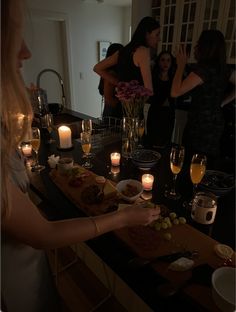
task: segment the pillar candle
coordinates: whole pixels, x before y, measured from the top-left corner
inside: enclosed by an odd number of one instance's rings
[[[71,132],[71,129],[69,127],[65,126],[60,126],[58,129],[60,145],[60,148],[66,148],[64,149],[69,148],[72,146]]]
[[[120,153],[118,153],[114,152],[116,153],[111,153],[110,157],[111,159],[112,166],[119,166],[120,164]]]
[[[144,190],[148,191],[152,190],[154,178],[154,176],[150,174],[143,174],[142,177],[142,183]]]

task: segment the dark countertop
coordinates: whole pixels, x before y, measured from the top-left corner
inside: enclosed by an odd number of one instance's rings
[[[178,306],[183,311],[204,311],[204,308],[198,306],[181,292],[179,294],[164,300],[158,297],[156,288],[166,280],[156,273],[151,266],[147,266],[134,272],[127,269],[127,262],[135,255],[112,233],[107,233],[95,239],[87,241],[86,244],[132,288],[154,311],[171,311]],[[49,169],[47,163],[48,155],[54,154],[66,157],[68,156],[73,157],[75,162],[82,163],[80,142],[73,140],[74,145],[72,150],[68,151],[61,151],[57,149],[57,143],[45,144],[44,139],[40,151],[40,161],[46,165],[46,169],[38,174],[30,173],[31,179],[31,187],[44,201],[39,205],[42,210],[50,220],[56,220],[79,217],[84,215],[56,186],[49,177]],[[192,186],[189,176],[188,169],[182,171],[179,175],[177,182],[177,187],[180,193],[185,195],[177,202],[166,199],[163,195],[166,187],[170,183],[172,176],[169,166],[169,155],[170,149],[168,146],[165,150],[161,150],[162,157],[158,163],[151,171],[155,178],[153,190],[153,201],[156,203],[161,203],[178,212],[183,212],[183,201],[191,199]],[[202,226],[194,224],[193,225],[213,238],[234,248],[235,244],[234,226],[235,214],[234,208],[235,198],[235,193],[233,189],[227,196],[219,198],[216,218],[213,226]],[[119,176],[113,177],[110,171],[110,164],[109,155],[121,147],[119,142],[114,142],[109,145],[101,146],[96,152],[96,156],[92,160],[93,166],[92,170],[97,174],[106,176],[108,178],[117,182],[122,179],[127,177],[140,179],[143,172],[134,166],[131,160],[126,160],[122,159],[120,168],[121,170]],[[57,124],[63,123],[70,124],[74,122],[79,123],[84,116],[78,113],[74,114],[72,118],[66,112],[64,116],[56,116],[55,120]],[[187,216],[190,223],[192,222],[187,211]]]

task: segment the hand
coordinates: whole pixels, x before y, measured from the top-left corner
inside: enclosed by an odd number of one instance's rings
[[[129,206],[126,207],[119,212],[126,214],[125,215],[125,222],[127,226],[142,225],[147,225],[158,219],[160,216],[160,207],[158,206],[154,208],[149,208],[146,202],[141,202],[143,203],[136,204]]]
[[[178,67],[184,68],[187,63],[189,56],[186,51],[186,45],[180,45],[176,50],[176,62]]]

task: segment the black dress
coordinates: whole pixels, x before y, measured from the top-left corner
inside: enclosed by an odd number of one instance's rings
[[[153,147],[164,147],[170,143],[173,129],[174,121],[174,111],[173,102],[174,100],[170,98],[170,92],[171,88],[172,80],[167,80],[163,81],[158,77],[153,79],[154,95],[150,99],[151,105],[149,109],[147,121],[147,135],[146,140],[147,144],[150,148]]]
[[[215,159],[219,158],[221,138],[224,130],[224,118],[222,110],[220,106],[223,100],[227,84],[229,79],[230,71],[228,70],[221,74],[214,68],[204,68],[197,65],[192,71],[198,75],[203,80],[203,84],[196,87],[192,92],[192,101],[189,106],[187,122],[185,128],[183,138],[183,142],[186,148],[187,155],[191,158],[191,154],[198,152],[205,154],[208,158],[208,166],[214,166]]]

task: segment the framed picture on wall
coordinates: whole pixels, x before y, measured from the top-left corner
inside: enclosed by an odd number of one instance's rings
[[[99,41],[98,44],[98,60],[100,61],[106,57],[107,50],[111,43],[112,42],[106,41]]]

